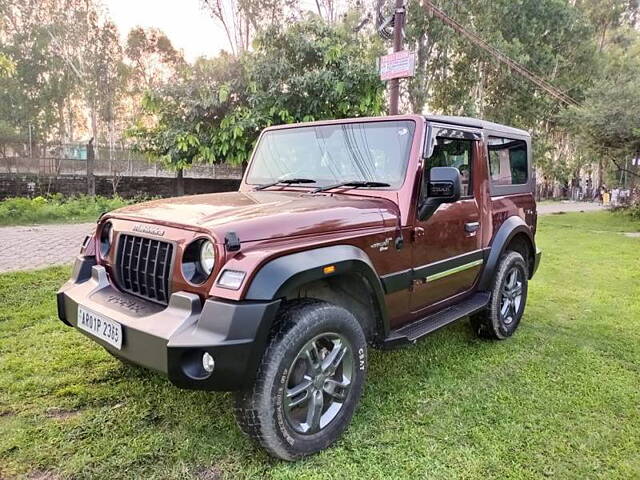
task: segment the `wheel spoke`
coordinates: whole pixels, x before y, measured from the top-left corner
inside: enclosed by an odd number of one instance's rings
[[[309,389],[312,384],[312,380],[307,376],[305,376],[305,379],[299,384],[294,387],[287,389],[286,394],[285,406],[289,409],[295,408],[308,400],[309,396]]]
[[[510,292],[511,291],[512,291],[517,281],[517,271],[518,270],[514,269],[510,272],[507,282],[507,286]]]
[[[325,383],[324,388],[324,392],[326,393],[334,399],[339,402],[343,402],[346,398],[349,392],[350,388],[351,382],[347,380],[342,382],[337,381],[332,379],[328,379]]]
[[[502,317],[504,318],[508,314],[510,307],[510,302],[508,298],[504,298],[503,301],[500,312]]]
[[[334,342],[334,347],[324,360],[323,359],[322,366],[322,371],[329,375],[333,375],[338,367],[341,363],[347,351],[347,347],[343,345],[339,339]]]
[[[319,430],[323,407],[324,402],[323,395],[323,391],[316,390],[310,397],[308,404],[307,420],[308,430],[310,434]]]
[[[514,315],[517,313],[520,307],[521,303],[521,298],[523,298],[519,295],[513,299],[514,311]]]
[[[310,367],[315,371],[320,371],[322,363],[321,357],[319,352],[315,341],[311,343],[305,351],[305,357],[309,363]]]

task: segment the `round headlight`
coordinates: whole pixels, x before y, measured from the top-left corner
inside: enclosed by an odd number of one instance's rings
[[[107,222],[102,225],[100,236],[100,253],[102,257],[105,257],[108,253],[111,247],[113,240],[113,230],[111,222]]]
[[[206,275],[209,276],[213,270],[215,263],[215,252],[214,247],[211,241],[205,240],[202,244],[200,250],[200,263],[201,267]]]
[[[201,238],[190,243],[185,249],[182,256],[182,272],[185,279],[194,284],[202,284],[209,278],[215,266],[215,250],[214,245],[209,239]]]

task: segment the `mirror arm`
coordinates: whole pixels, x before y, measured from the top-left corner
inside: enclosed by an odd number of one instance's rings
[[[433,198],[428,198],[423,200],[419,206],[418,212],[418,216],[420,221],[424,221],[433,215],[438,208],[443,202],[441,202]]]

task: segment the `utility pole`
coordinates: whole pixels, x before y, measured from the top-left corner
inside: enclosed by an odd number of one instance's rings
[[[394,25],[393,48],[393,53],[402,51],[403,47],[403,34],[405,19],[405,9],[404,0],[395,0]],[[398,115],[399,99],[399,78],[390,79],[389,88],[390,95],[389,112],[390,115]]]

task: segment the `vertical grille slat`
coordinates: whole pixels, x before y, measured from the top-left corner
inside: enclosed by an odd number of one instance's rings
[[[166,304],[168,299],[172,252],[173,252],[173,245],[167,242],[149,238],[125,234],[119,236],[116,270],[119,274],[118,282],[121,289],[144,298]]]

